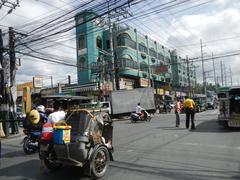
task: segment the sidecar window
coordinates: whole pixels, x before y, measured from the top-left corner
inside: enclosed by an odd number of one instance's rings
[[[90,114],[89,114],[85,112],[79,111],[75,111],[77,112],[70,113],[69,117],[67,121],[68,124],[72,126],[71,133],[72,136],[88,136],[89,131],[90,127],[91,118]]]

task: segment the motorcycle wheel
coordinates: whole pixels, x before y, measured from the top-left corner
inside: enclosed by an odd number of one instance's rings
[[[131,123],[136,123],[136,120],[133,119],[135,118],[131,118]]]
[[[146,120],[149,122],[151,121],[151,116],[148,116]]]
[[[32,138],[26,137],[25,137],[23,141],[23,151],[27,154],[32,154],[36,152],[37,150],[37,148],[35,148],[31,147],[31,143],[33,143],[31,139]]]
[[[55,171],[62,167],[62,164],[61,164],[57,162],[55,162],[56,158],[56,156],[53,150],[50,150],[50,151],[47,157],[44,158],[44,163],[47,168],[52,171]]]
[[[98,147],[93,154],[90,165],[92,174],[95,178],[100,178],[104,176],[106,172],[109,165],[110,158],[108,149],[106,147],[102,146]]]

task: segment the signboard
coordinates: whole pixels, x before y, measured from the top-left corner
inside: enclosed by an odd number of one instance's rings
[[[164,95],[164,89],[162,89],[158,88],[157,90],[157,94],[162,95]]]
[[[31,90],[33,87],[33,82],[25,82],[27,83],[18,84],[17,87],[17,91],[24,91],[22,90],[26,87],[29,87]]]
[[[41,88],[43,85],[43,77],[33,77],[33,87],[36,88]]]
[[[140,86],[143,87],[149,87],[150,83],[149,79],[144,78],[140,78]]]
[[[164,73],[168,73],[168,66],[166,65],[160,65],[162,66],[158,65],[156,66],[155,67],[155,73],[158,74]]]
[[[133,89],[133,87],[134,81],[129,79],[124,78],[120,78],[119,83],[120,89]]]

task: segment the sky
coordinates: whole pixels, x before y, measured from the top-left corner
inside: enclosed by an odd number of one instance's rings
[[[221,84],[221,69],[220,62],[222,62],[226,70],[226,85],[230,85],[230,68],[232,75],[233,85],[240,85],[240,73],[239,69],[240,63],[239,57],[240,51],[240,1],[236,0],[164,0],[144,0],[136,5],[132,4],[128,9],[132,16],[120,19],[121,23],[125,23],[136,29],[143,34],[147,35],[171,50],[176,49],[181,58],[187,56],[191,59],[201,58],[201,51],[200,38],[202,41],[203,58],[209,60],[204,60],[204,68],[207,80],[210,84],[214,82],[213,63],[210,56],[217,57],[227,54],[231,56],[214,59],[216,74],[219,83]],[[77,5],[90,1],[70,0],[20,0],[20,6],[13,10],[13,12],[7,15],[9,8],[3,6],[0,10],[0,27],[6,33],[6,27],[12,26],[22,32],[28,32],[42,23],[50,20],[57,13],[62,13],[77,6]],[[45,85],[50,85],[50,76],[52,76],[55,83],[67,83],[67,75],[71,75],[73,83],[77,81],[77,72],[76,67],[70,67],[63,65],[42,62],[33,58],[21,55],[21,65],[18,69],[16,78],[18,83],[31,81],[33,76],[43,76]],[[56,39],[58,43],[54,46],[41,50],[41,53],[51,54],[53,56],[61,56],[67,63],[76,64],[76,42],[74,36],[75,31],[73,29],[60,38]],[[198,82],[202,82],[202,65],[199,59],[193,62],[197,67],[197,77]],[[103,0],[96,0],[94,4],[102,3]],[[34,25],[28,27],[29,23]],[[179,5],[172,6],[174,3]]]

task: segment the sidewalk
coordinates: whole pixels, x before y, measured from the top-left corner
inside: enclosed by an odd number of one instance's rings
[[[9,136],[7,137],[0,137],[0,139],[2,142],[6,141],[10,139],[12,139],[24,136],[23,129],[22,127],[19,127],[19,133],[17,134],[9,134]]]

